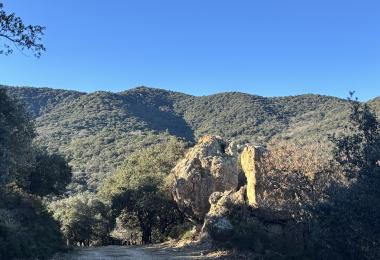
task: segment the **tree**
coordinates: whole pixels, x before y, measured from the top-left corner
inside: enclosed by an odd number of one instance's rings
[[[127,190],[112,198],[112,206],[116,211],[120,213],[124,211],[128,212],[131,217],[138,220],[135,227],[140,230],[142,242],[144,244],[161,241],[170,231],[171,227],[183,220],[174,201],[170,199],[167,195],[159,191],[158,187],[153,184],[146,183],[135,189],[131,189]],[[153,233],[157,233],[155,237],[153,237]]]
[[[32,141],[36,134],[35,133],[34,126],[25,112],[21,104],[8,96],[5,88],[0,88],[0,185],[3,185],[7,183],[14,183],[22,187],[28,186],[28,175],[33,166]]]
[[[4,185],[12,183],[29,191],[29,192],[43,196],[52,193],[60,194],[71,180],[71,170],[64,158],[56,154],[50,154],[42,149],[35,149],[33,143],[33,139],[36,135],[33,123],[25,112],[23,107],[18,101],[13,99],[8,96],[5,88],[0,88],[0,184]]]
[[[49,209],[55,219],[60,223],[62,232],[68,244],[74,245],[78,243],[88,246],[92,243],[101,244],[106,240],[109,232],[108,225],[108,212],[109,210],[107,206],[93,194],[87,193],[82,193],[74,196],[53,202],[49,205]]]
[[[40,198],[29,193],[29,187],[36,187],[36,178],[32,178],[31,172],[41,172],[41,168],[45,168],[42,180],[50,180],[40,183],[39,191],[54,191],[61,190],[61,184],[56,185],[55,180],[49,179],[57,168],[57,160],[51,165],[42,167],[39,159],[36,167],[36,151],[33,145],[33,139],[35,136],[34,126],[25,112],[21,104],[7,95],[6,90],[0,88],[0,208],[0,259],[29,258],[46,258],[58,250],[63,248],[63,241],[59,229],[58,224],[48,213]],[[68,165],[61,160],[61,165]],[[50,173],[48,166],[52,166]]]
[[[169,174],[178,159],[183,155],[185,148],[185,144],[173,137],[167,143],[154,145],[131,154],[113,176],[106,180],[99,193],[103,198],[111,203],[115,218],[122,214],[127,214],[133,218],[138,220],[135,227],[142,235],[142,243],[149,243],[153,241],[159,241],[170,232],[170,228],[177,223],[181,221],[181,217],[175,203],[170,197],[170,193],[165,184],[165,179]]]
[[[44,46],[41,41],[44,34],[45,27],[37,25],[25,25],[20,17],[17,16],[13,13],[7,14],[3,9],[3,5],[4,4],[0,3],[0,40],[2,40],[2,48],[0,48],[0,54],[8,55],[12,53],[15,48],[21,51],[26,49],[32,51],[35,57],[40,57],[42,53],[46,50]]]
[[[351,108],[351,112],[349,118],[349,124],[345,130],[346,134],[339,136],[334,135],[329,138],[334,144],[334,157],[339,164],[343,167],[344,171],[348,174],[350,178],[361,177],[372,174],[379,170],[380,150],[380,126],[375,113],[371,110],[367,104],[363,104],[357,101],[352,99],[353,91],[348,99]]]
[[[59,250],[64,249],[64,242],[60,233],[58,224],[47,211],[40,198],[29,194],[22,190],[17,188],[5,187],[0,187],[0,259],[45,259]]]
[[[70,183],[72,175],[71,169],[67,162],[61,155],[55,154],[51,154],[41,149],[39,149],[35,158],[35,166],[30,175],[30,182],[29,191],[34,194],[39,194],[37,195],[44,196],[50,194],[60,195],[65,190],[66,186]]]
[[[21,104],[8,96],[5,88],[0,88],[0,215],[0,259],[46,259],[57,251],[64,248],[62,237],[59,231],[58,223],[48,213],[40,198],[28,193],[31,182],[30,174],[34,169],[35,152],[32,141],[35,136],[34,126]],[[44,28],[40,26],[25,26],[20,18],[12,14],[7,15],[3,9],[4,4],[0,3],[0,41],[6,40],[0,48],[0,54],[9,55],[14,50],[8,43],[13,43],[15,48],[22,50],[27,49],[32,51],[37,58],[45,48],[40,42]],[[52,183],[46,183],[45,189],[52,189],[47,187]]]
[[[314,238],[316,257],[320,259],[380,259],[380,207],[380,167],[379,163],[380,157],[380,125],[376,116],[367,105],[353,99],[351,94],[349,101],[351,108],[348,125],[343,133],[338,136],[331,136],[330,140],[334,143],[334,158],[340,166],[342,174],[347,178],[348,186],[332,186],[329,192],[329,200],[316,208],[317,231]]]

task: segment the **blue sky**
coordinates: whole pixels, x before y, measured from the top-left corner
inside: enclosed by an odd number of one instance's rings
[[[90,0],[3,0],[4,8],[22,17],[26,23],[39,24],[47,27],[44,41],[48,51],[39,59],[16,52],[8,57],[0,56],[0,84],[38,86],[73,89],[89,92],[97,90],[120,91],[142,85],[167,89],[198,95],[229,91],[239,91],[266,96],[276,96],[315,93],[346,97],[349,90],[355,90],[362,101],[380,95],[380,1],[376,0],[230,0],[118,0],[100,1]]]

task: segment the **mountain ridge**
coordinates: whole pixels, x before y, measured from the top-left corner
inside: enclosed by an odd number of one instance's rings
[[[322,96],[340,99],[342,100],[346,100],[346,98],[339,97],[325,94],[315,93],[311,93],[295,94],[279,96],[265,96],[246,92],[238,91],[226,91],[208,94],[202,95],[196,95],[178,91],[174,90],[164,89],[166,88],[153,87],[141,85],[134,87],[128,88],[124,90],[113,92],[115,91],[101,90],[97,90],[90,92],[81,91],[72,89],[59,88],[44,86],[39,87],[37,86],[20,86],[8,85],[0,84],[0,87],[4,88],[19,89],[31,89],[48,90],[66,92],[74,92],[84,94],[90,94],[98,92],[102,92],[118,94],[122,94],[130,92],[133,92],[141,90],[146,90],[159,91],[163,93],[166,92],[172,93],[176,93],[187,96],[194,97],[207,97],[211,96],[231,93],[244,94],[252,96],[256,96],[265,98],[272,99],[287,97],[307,96],[308,95]],[[367,103],[375,99],[380,99],[380,96],[375,96],[365,101],[358,100],[363,103]]]
[[[240,143],[250,142],[264,144],[270,140],[283,139],[303,142],[324,141],[329,133],[340,132],[348,115],[348,104],[347,100],[329,96],[313,94],[279,97],[265,97],[238,92],[227,92],[204,96],[195,96],[173,91],[144,87],[139,87],[116,93],[103,91],[87,93],[70,90],[60,90],[48,88],[14,87],[7,87],[10,96],[19,98],[34,119],[39,136],[36,141],[51,150],[65,155],[74,169],[77,186],[74,190],[96,189],[102,180],[113,173],[129,153],[154,143],[167,141],[170,136],[175,136],[192,143],[201,136],[207,134],[219,135]],[[380,97],[376,97],[367,103],[380,115]]]

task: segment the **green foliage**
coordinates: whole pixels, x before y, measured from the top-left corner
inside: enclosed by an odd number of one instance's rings
[[[164,189],[164,178],[169,175],[170,171],[174,167],[176,162],[182,157],[186,148],[186,143],[179,141],[176,137],[171,137],[167,142],[149,146],[133,153],[128,156],[124,162],[118,169],[114,175],[107,179],[107,180],[100,191],[101,196],[108,197],[126,190],[124,189],[135,189],[142,186],[146,183],[149,183],[158,187],[162,190]]]
[[[3,5],[4,4],[0,3],[0,38],[4,41],[0,50],[0,54],[10,55],[13,51],[13,47],[9,46],[12,45],[21,50],[27,49],[32,51],[36,57],[41,57],[42,52],[46,50],[44,46],[41,42],[44,32],[45,28],[41,26],[37,25],[25,25],[20,17],[17,17],[14,13],[8,14],[3,10]]]
[[[132,223],[129,222],[131,218],[137,220],[136,226],[133,228],[140,230],[142,237],[142,243],[160,242],[170,231],[171,227],[179,222],[181,218],[181,216],[177,208],[175,203],[164,194],[157,189],[157,186],[146,183],[135,189],[130,189],[115,196],[112,200],[112,208],[118,212],[125,211],[129,213],[129,218],[124,220],[131,225]],[[155,236],[152,234],[156,233]]]
[[[26,114],[22,105],[14,99],[10,98],[6,93],[6,89],[0,88],[0,184],[4,185],[13,183],[36,194],[44,195],[62,192],[70,181],[71,175],[71,171],[64,158],[56,154],[49,154],[42,149],[35,149],[33,146],[33,138],[36,136],[33,123]]]
[[[58,250],[63,249],[63,241],[57,224],[48,213],[40,198],[28,193],[32,191],[39,195],[43,195],[53,192],[60,192],[66,186],[70,172],[66,162],[60,156],[50,155],[42,151],[37,155],[32,142],[35,135],[34,127],[20,104],[15,100],[9,97],[4,89],[0,88],[0,205],[0,259],[29,258],[47,258]],[[56,180],[57,175],[63,177]]]
[[[198,138],[203,135],[208,134],[214,134],[233,139],[239,142],[248,142],[264,143],[272,138],[304,140],[306,142],[311,142],[340,127],[340,124],[347,114],[344,101],[337,98],[318,95],[306,95],[272,98],[268,98],[241,93],[233,92],[231,93],[223,93],[209,96],[188,98],[176,103],[175,108],[185,119],[194,130],[194,135]]]
[[[39,197],[28,193],[30,190],[39,195],[43,195],[53,192],[61,192],[68,182],[66,177],[71,174],[64,159],[54,155],[40,154],[36,155],[32,142],[35,135],[34,125],[25,111],[23,106],[15,99],[8,96],[7,90],[0,86],[0,212],[0,259],[46,259],[59,250],[64,249],[64,244],[57,223],[50,215]],[[3,3],[0,4],[0,54],[10,55],[16,47],[19,51],[30,50],[36,57],[40,57],[45,48],[41,41],[45,28],[38,25],[25,25],[21,18],[12,13],[8,14],[3,9]],[[64,178],[56,180],[57,175]],[[56,181],[63,181],[59,185]]]
[[[65,150],[63,145],[60,150],[64,153],[68,154],[73,159],[69,162],[77,172],[74,172],[73,181],[71,190],[86,190],[95,191],[104,180],[109,176],[115,173],[115,167],[120,166],[128,155],[134,152],[154,144],[163,143],[167,142],[172,137],[166,133],[159,134],[152,132],[147,132],[143,133],[139,132],[132,133],[128,133],[114,129],[108,129],[92,136],[78,137],[73,139],[68,146],[68,150]]]
[[[117,94],[104,92],[88,94],[62,90],[23,88],[6,88],[13,97],[20,97],[36,121],[38,136],[37,143],[48,147],[49,152],[33,150],[32,141],[35,135],[33,125],[25,114],[21,105],[6,95],[4,89],[0,89],[0,155],[1,187],[5,199],[0,206],[0,249],[9,247],[8,241],[17,241],[8,253],[10,257],[27,255],[26,250],[33,256],[44,256],[41,250],[46,245],[46,256],[59,248],[60,244],[55,223],[50,219],[47,226],[41,226],[42,220],[49,216],[38,198],[27,194],[25,190],[41,195],[61,193],[69,179],[70,171],[63,158],[53,153],[60,152],[70,161],[74,171],[74,182],[70,184],[71,191],[79,194],[50,203],[49,209],[61,226],[61,231],[70,244],[82,243],[86,245],[107,243],[111,230],[115,227],[116,217],[121,223],[121,228],[132,230],[136,237],[145,243],[161,241],[177,232],[185,222],[171,198],[166,181],[170,172],[177,160],[183,156],[187,143],[204,134],[219,134],[240,142],[250,141],[257,142],[286,139],[300,144],[290,156],[289,149],[282,150],[280,160],[270,159],[274,167],[268,170],[267,180],[271,213],[278,212],[273,201],[279,202],[279,208],[293,214],[305,210],[306,214],[297,219],[298,223],[307,224],[314,230],[309,234],[310,252],[315,252],[315,258],[338,258],[342,256],[348,259],[366,258],[373,259],[379,258],[379,210],[374,205],[380,204],[379,188],[379,124],[370,107],[378,110],[379,99],[372,100],[367,105],[352,100],[347,102],[336,98],[314,95],[277,98],[266,98],[239,93],[226,93],[204,97],[195,97],[168,91],[145,88],[139,88]],[[230,241],[244,248],[257,248],[263,243],[271,243],[266,230],[251,220],[255,218],[252,212],[241,210],[229,217],[236,231]],[[337,133],[332,139],[335,159],[350,183],[345,186],[338,182],[332,186],[331,168],[320,167],[322,162],[330,164],[329,160],[308,160],[308,154],[315,155],[315,148],[307,150],[304,144],[313,143],[315,139],[326,140],[327,133]],[[42,232],[49,232],[52,243],[33,243],[28,237],[34,238]],[[21,187],[17,192],[5,191],[6,184]],[[80,192],[85,190],[98,191],[97,196]],[[288,191],[283,198],[276,195],[284,191]],[[31,216],[32,223],[22,216]],[[182,137],[182,141],[173,136]]]
[[[167,143],[163,144],[154,145],[131,154],[117,171],[115,175],[111,176],[104,184],[100,190],[100,195],[107,200],[111,202],[115,217],[119,215],[128,213],[131,220],[136,219],[134,228],[140,231],[142,235],[142,243],[148,243],[155,241],[159,241],[169,234],[172,227],[182,220],[175,203],[171,200],[169,191],[165,185],[165,177],[169,175],[177,160],[183,155],[185,148],[185,144],[173,137]],[[130,225],[133,223],[125,223]]]
[[[56,251],[64,249],[64,244],[59,229],[58,223],[55,222],[45,207],[37,197],[30,195],[19,189],[0,188],[0,259],[29,258],[33,258],[44,259],[50,256]]]
[[[170,137],[172,132],[187,135],[189,131],[176,120],[177,116],[171,114],[166,108],[173,101],[162,102],[162,106],[158,107],[144,100],[145,96],[140,97],[140,93],[116,94],[104,92],[98,92],[87,95],[79,92],[47,89],[19,88],[8,88],[9,93],[22,99],[26,106],[36,118],[36,123],[39,135],[36,141],[46,147],[52,152],[58,152],[65,155],[73,167],[73,184],[69,186],[73,192],[95,191],[105,178],[114,173],[115,169],[121,165],[127,155],[136,150],[153,144],[166,142]],[[153,122],[153,118],[157,119]]]
[[[0,184],[4,185],[4,184],[12,182],[20,186],[24,187],[28,185],[27,173],[32,169],[33,159],[33,155],[31,154],[32,146],[32,140],[35,136],[35,132],[32,124],[26,115],[21,105],[15,100],[7,96],[5,89],[0,88]]]
[[[82,193],[71,197],[55,201],[49,204],[49,209],[53,216],[61,225],[61,231],[69,244],[72,245],[79,243],[89,246],[91,244],[103,244],[108,239],[109,227],[108,215],[109,208],[100,200],[95,195],[88,193]]]
[[[165,181],[171,169],[182,155],[185,148],[184,142],[179,142],[173,135],[190,142],[204,134],[218,134],[239,142],[249,141],[258,143],[270,140],[296,140],[301,145],[326,140],[327,134],[338,133],[335,142],[335,158],[342,166],[347,176],[353,174],[350,188],[340,186],[338,182],[334,187],[329,180],[323,188],[325,179],[320,177],[316,186],[315,180],[305,179],[304,170],[296,167],[287,174],[268,180],[272,184],[277,181],[283,185],[291,184],[290,191],[303,189],[308,182],[311,197],[302,193],[299,200],[293,200],[294,204],[309,204],[295,207],[307,210],[306,217],[313,213],[318,232],[322,230],[323,236],[312,234],[319,238],[321,248],[333,245],[347,252],[361,252],[355,248],[355,243],[361,248],[370,248],[369,244],[352,239],[353,230],[358,227],[366,232],[362,236],[373,241],[377,239],[363,223],[369,223],[376,231],[378,223],[370,215],[375,214],[369,203],[378,201],[376,175],[368,172],[377,172],[378,146],[378,128],[374,127],[376,121],[369,107],[379,111],[378,98],[368,102],[368,107],[362,104],[319,95],[304,95],[291,97],[267,98],[238,93],[224,93],[210,96],[198,97],[162,90],[141,87],[120,93],[99,92],[88,94],[62,90],[25,88],[6,88],[12,97],[20,97],[35,120],[39,137],[35,140],[50,150],[46,155],[35,162],[36,154],[32,152],[33,126],[22,111],[22,107],[3,94],[1,110],[0,138],[13,141],[0,143],[0,149],[6,156],[1,158],[0,163],[7,166],[13,164],[2,176],[3,182],[16,183],[22,187],[30,187],[30,174],[36,164],[42,174],[36,176],[47,176],[35,182],[46,183],[45,187],[38,185],[38,194],[46,194],[53,190],[61,192],[64,185],[54,188],[50,186],[59,174],[61,167],[53,167],[54,171],[47,170],[52,161],[63,161],[50,155],[56,152],[63,154],[73,168],[73,183],[69,184],[71,192],[96,191],[100,187],[98,195],[111,205],[110,215],[104,214],[104,203],[89,195],[80,195],[53,203],[51,210],[62,225],[63,231],[71,243],[104,243],[106,236],[114,226],[114,220],[118,217],[125,228],[132,229],[142,236],[144,242],[159,241],[171,235],[183,220],[171,198]],[[255,226],[248,222],[243,225],[234,225],[242,228],[237,234],[250,236]],[[101,207],[94,209],[89,201],[98,200]],[[340,240],[329,235],[336,233],[347,240]],[[350,114],[350,105],[356,105],[356,109]],[[349,217],[336,220],[349,211]],[[273,173],[282,172],[282,168],[277,168]],[[79,230],[75,234],[64,230]],[[318,196],[330,189],[329,194]],[[97,215],[99,219],[93,219],[90,215]],[[351,224],[355,222],[362,223],[357,226]],[[317,211],[311,213],[310,207]],[[321,204],[320,200],[329,201]]]
[[[33,169],[30,174],[30,185],[28,189],[30,193],[37,194],[41,196],[45,196],[51,194],[57,195],[62,194],[65,190],[67,185],[70,183],[72,174],[70,166],[68,164],[62,156],[57,154],[50,154],[45,151],[40,149],[37,154],[35,160],[35,165]]]
[[[317,95],[307,95],[273,98],[268,98],[233,92],[201,97],[197,97],[164,90],[140,87],[119,93],[101,92],[86,94],[73,91],[39,88],[8,88],[9,93],[22,99],[30,113],[36,118],[37,130],[39,134],[38,142],[47,147],[53,152],[59,152],[67,158],[72,166],[74,183],[69,187],[74,193],[87,190],[96,191],[104,179],[113,173],[122,163],[126,156],[139,149],[153,144],[164,143],[172,135],[191,141],[205,134],[217,134],[236,141],[262,143],[272,139],[296,140],[300,143],[312,143],[316,140],[325,141],[328,133],[342,132],[349,113],[348,102],[337,98]],[[376,99],[370,102],[372,108],[380,107]]]
[[[370,107],[376,114],[378,116],[380,116],[380,97],[376,97],[378,98],[375,98],[367,102],[367,103]]]
[[[380,125],[373,111],[372,112],[367,104],[362,104],[357,101],[349,99],[351,106],[351,113],[349,118],[350,122],[346,129],[346,134],[338,137],[334,136],[331,137],[332,142],[335,144],[334,153],[335,158],[344,168],[346,172],[364,174],[377,174],[373,172],[378,171],[378,163],[380,159]]]
[[[319,233],[314,237],[317,245],[315,252],[324,252],[319,257],[345,259],[380,259],[380,237],[379,233],[380,227],[380,210],[378,206],[380,202],[380,167],[379,163],[380,157],[380,125],[375,115],[367,106],[356,101],[350,100],[351,108],[350,123],[344,134],[330,138],[335,145],[334,153],[336,161],[340,164],[343,172],[350,182],[349,187],[333,187],[330,192],[330,200],[326,203],[317,208],[317,221]]]
[[[85,94],[80,92],[46,88],[16,87],[11,88],[4,86],[0,86],[8,90],[8,94],[12,97],[22,101],[26,111],[34,118],[36,118],[45,114],[52,110],[57,106],[63,103],[67,103],[71,102],[76,99]]]

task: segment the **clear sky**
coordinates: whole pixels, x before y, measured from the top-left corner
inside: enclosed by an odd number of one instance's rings
[[[98,0],[3,0],[5,10],[21,16],[25,23],[39,24],[47,27],[44,41],[48,51],[39,59],[16,52],[8,57],[0,56],[0,84],[56,87],[91,92],[97,90],[120,91],[142,85],[167,89],[198,95],[229,91],[239,91],[266,96],[295,95],[305,93],[315,93],[346,97],[349,90],[356,90],[361,100],[366,100],[380,95],[380,0],[179,0]]]

